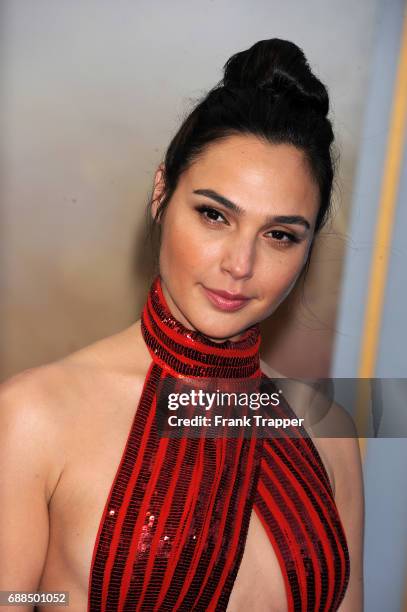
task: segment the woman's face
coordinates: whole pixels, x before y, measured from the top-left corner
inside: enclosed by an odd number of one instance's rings
[[[311,175],[303,153],[294,147],[286,144],[272,145],[253,136],[235,135],[209,146],[198,160],[180,177],[178,185],[161,219],[162,233],[159,263],[163,292],[172,313],[187,328],[197,330],[216,341],[228,339],[237,340],[247,328],[271,315],[292,289],[305,264],[310,246],[319,205],[319,190]],[[162,187],[162,172],[158,169],[155,183],[153,214],[155,214]],[[231,301],[215,295],[207,290],[245,295],[245,301]]]

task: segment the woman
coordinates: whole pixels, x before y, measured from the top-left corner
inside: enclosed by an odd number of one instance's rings
[[[271,315],[292,289],[309,260],[314,238],[329,215],[333,173],[331,154],[333,132],[327,116],[329,105],[326,89],[312,73],[300,48],[289,42],[271,38],[229,58],[223,80],[193,110],[174,137],[156,176],[149,214],[160,230],[159,272],[152,282],[141,318],[129,328],[54,363],[21,374],[4,385],[2,393],[2,440],[1,589],[55,591],[69,591],[71,610],[241,610],[247,607],[255,611],[312,610],[362,611],[363,492],[357,439],[309,439],[300,425],[297,435],[278,438],[186,437],[172,439],[158,436],[155,414],[160,384],[167,379],[180,384],[186,376],[203,384],[208,379],[245,379],[251,383],[279,375],[259,361],[259,322]],[[292,397],[286,409],[299,413],[298,399]],[[337,405],[329,412],[346,419]]]

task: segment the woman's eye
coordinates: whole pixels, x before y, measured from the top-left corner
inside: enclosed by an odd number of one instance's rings
[[[268,233],[272,236],[273,240],[274,240],[282,244],[298,243],[299,239],[294,235],[284,231],[280,230],[273,230]]]
[[[196,208],[200,215],[204,217],[204,219],[211,223],[215,223],[218,224],[220,219],[221,220],[226,221],[224,216],[218,211],[215,209],[211,207],[205,206],[200,206]]]

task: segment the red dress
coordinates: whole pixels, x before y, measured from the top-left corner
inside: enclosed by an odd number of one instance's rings
[[[252,510],[256,511],[274,548],[283,573],[290,612],[336,611],[344,596],[349,578],[350,562],[344,531],[338,514],[328,476],[317,450],[309,436],[269,438],[192,437],[172,438],[159,436],[155,416],[158,386],[166,377],[233,378],[263,379],[259,357],[260,335],[258,324],[249,328],[237,342],[216,343],[196,331],[189,330],[173,317],[164,298],[159,275],[153,282],[142,315],[142,334],[151,354],[152,360],[123,454],[102,515],[93,553],[89,582],[88,612],[152,610],[226,610],[243,554]]]

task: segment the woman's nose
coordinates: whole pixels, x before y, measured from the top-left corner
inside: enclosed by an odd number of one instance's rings
[[[229,239],[225,247],[221,264],[222,270],[230,274],[233,278],[237,279],[250,278],[253,274],[255,260],[256,248],[255,241],[246,237],[240,237],[234,236]]]

